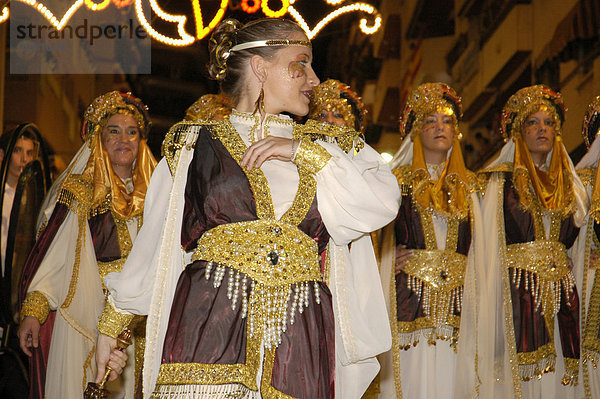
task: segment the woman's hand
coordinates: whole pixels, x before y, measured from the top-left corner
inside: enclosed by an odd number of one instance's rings
[[[95,354],[97,369],[96,383],[100,383],[104,376],[107,364],[112,370],[109,376],[109,381],[116,379],[122,372],[126,364],[128,357],[125,352],[116,349],[117,347],[117,339],[99,333],[97,340],[96,353]]]
[[[39,333],[41,325],[39,321],[36,317],[30,316],[26,316],[22,321],[19,326],[17,334],[19,338],[20,346],[24,353],[30,357],[32,356],[31,347],[38,348],[39,338]]]
[[[243,157],[240,165],[248,170],[252,170],[254,168],[260,168],[265,161],[275,159],[283,161],[291,161],[293,153],[292,149],[296,150],[298,148],[299,142],[292,139],[273,136],[268,136],[267,138],[259,140],[248,148]]]
[[[412,250],[406,249],[405,245],[399,244],[396,249],[395,266],[395,273],[399,273],[401,270],[407,266],[409,258],[412,256]]]

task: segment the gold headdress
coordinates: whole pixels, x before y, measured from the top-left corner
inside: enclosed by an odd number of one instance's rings
[[[583,124],[582,133],[586,146],[589,150],[596,137],[600,131],[600,96],[598,96],[590,103],[585,114]],[[597,167],[593,185],[593,189],[591,197],[591,204],[589,213],[591,218],[592,218],[598,223],[600,223],[600,167]]]
[[[207,94],[202,96],[187,109],[184,120],[198,121],[199,120],[215,120],[219,121],[228,117],[231,112],[233,105],[229,99],[223,95]]]
[[[400,124],[400,131],[403,136],[410,134],[413,144],[412,176],[413,200],[420,212],[427,208],[431,208],[448,217],[456,217],[462,220],[468,216],[469,205],[468,196],[476,187],[474,174],[466,169],[459,141],[458,119],[462,117],[461,99],[453,89],[444,83],[425,83],[416,88],[409,97]],[[432,180],[426,164],[425,157],[420,135],[421,129],[427,116],[437,112],[455,116],[454,137],[450,155],[446,160],[443,170],[437,180]]]
[[[597,96],[589,105],[587,109],[586,113],[584,117],[582,129],[582,135],[587,149],[589,149],[596,136],[600,133],[600,96]]]
[[[540,110],[545,111],[555,119],[557,135],[560,133],[566,110],[561,94],[544,85],[537,85],[523,88],[518,91],[509,98],[502,112],[501,119],[501,132],[506,142],[509,137],[520,136],[522,131],[523,123],[528,116]]]
[[[458,134],[458,122],[462,117],[462,101],[454,89],[443,83],[424,83],[419,86],[410,94],[400,120],[400,134],[404,137],[409,134],[413,136],[417,133],[419,133],[425,119],[428,115],[438,112],[454,116],[455,122],[455,130]]]
[[[147,138],[148,132],[151,124],[147,107],[136,97],[129,93],[124,93],[117,91],[111,91],[94,99],[84,113],[82,131],[82,138],[91,144],[93,138],[97,133],[101,132],[109,118],[118,113],[126,113],[132,115],[138,125],[142,137]]]
[[[515,141],[515,147],[513,173],[513,183],[519,195],[520,204],[529,211],[534,211],[533,206],[537,202],[543,209],[555,211],[561,210],[564,216],[572,212],[574,203],[573,188],[570,172],[568,155],[562,143],[561,132],[561,127],[564,120],[566,108],[560,94],[543,85],[536,85],[521,89],[509,98],[502,112],[501,123],[501,131],[506,140],[510,137]],[[547,171],[543,171],[534,164],[527,146],[521,135],[523,124],[528,116],[539,111],[544,111],[555,120],[555,130],[556,134],[552,150],[552,157]]]
[[[67,178],[63,184],[63,188],[68,189],[72,185],[82,186],[80,190],[71,189],[76,192],[86,192],[91,187],[91,191],[85,201],[92,210],[104,204],[109,200],[111,209],[115,215],[126,220],[142,213],[145,195],[152,172],[156,166],[156,162],[144,138],[140,139],[137,157],[134,163],[132,173],[133,191],[129,191],[124,183],[115,173],[108,153],[102,144],[101,132],[111,116],[120,113],[132,115],[138,124],[141,136],[146,137],[150,123],[147,107],[137,98],[128,93],[121,93],[117,91],[112,91],[96,98],[90,105],[85,113],[82,134],[88,145],[92,150],[86,166],[79,178]]]
[[[366,127],[366,109],[360,97],[347,85],[339,81],[333,79],[329,79],[312,89],[309,118],[317,120],[323,111],[337,112],[342,115],[347,127],[353,128],[358,132],[362,134]]]

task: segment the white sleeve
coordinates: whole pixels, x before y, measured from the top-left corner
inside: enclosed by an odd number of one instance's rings
[[[316,173],[318,209],[331,237],[337,245],[342,245],[380,228],[386,225],[396,217],[400,202],[400,192],[396,177],[391,172],[389,167],[375,150],[366,144],[356,155],[345,153],[334,143],[317,142],[330,153],[332,157],[324,168]]]

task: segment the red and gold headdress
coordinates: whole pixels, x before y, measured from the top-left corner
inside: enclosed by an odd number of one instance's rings
[[[421,85],[410,94],[400,122],[400,131],[403,136],[410,135],[413,142],[412,177],[413,199],[418,208],[422,210],[426,208],[432,208],[442,215],[463,219],[468,216],[469,204],[468,196],[470,192],[474,190],[476,185],[474,175],[466,169],[459,141],[460,133],[458,127],[458,121],[462,116],[461,99],[453,89],[444,83],[426,83]],[[432,180],[426,164],[420,133],[426,117],[434,113],[441,113],[454,116],[454,133],[453,144],[438,180]]]
[[[595,138],[600,132],[600,96],[597,96],[589,105],[587,109],[586,113],[584,117],[582,129],[582,134],[585,144],[588,150],[590,148]]]
[[[455,122],[455,130],[458,134],[458,122],[462,117],[462,101],[454,89],[443,83],[424,83],[419,86],[410,94],[400,119],[400,133],[403,137],[419,133],[425,119],[429,115],[438,112],[454,116]]]
[[[347,126],[354,129],[361,134],[364,133],[366,126],[366,117],[367,111],[360,97],[347,85],[339,81],[333,79],[329,79],[315,87],[312,91],[309,118],[317,120],[323,111],[337,112],[341,114]]]
[[[533,211],[534,198],[543,209],[555,211],[561,210],[565,215],[571,212],[574,202],[572,179],[571,179],[568,154],[562,143],[561,128],[564,121],[566,109],[561,95],[544,85],[536,85],[521,89],[509,98],[502,112],[501,125],[501,131],[506,140],[510,137],[515,141],[515,147],[513,173],[513,183],[519,194],[519,202],[525,209]],[[556,135],[552,150],[552,156],[547,171],[543,171],[534,164],[527,146],[521,135],[527,117],[539,111],[544,111],[554,119]]]

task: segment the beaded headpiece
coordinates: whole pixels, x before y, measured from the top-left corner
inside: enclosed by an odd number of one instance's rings
[[[595,138],[600,132],[600,96],[597,96],[589,105],[587,109],[586,113],[584,117],[582,129],[582,134],[586,147],[589,149]]]
[[[118,113],[126,113],[132,115],[139,127],[140,133],[142,138],[146,138],[151,124],[148,109],[141,100],[130,93],[124,93],[117,91],[112,91],[98,97],[93,100],[84,113],[82,130],[81,134],[83,139],[90,142],[94,135],[101,131],[110,117]]]
[[[187,109],[184,120],[195,120],[193,121],[202,120],[220,120],[226,118],[231,112],[233,105],[229,99],[223,95],[211,94],[207,94],[202,96]]]
[[[317,120],[324,110],[334,112],[339,112],[348,126],[363,134],[366,126],[366,109],[360,97],[347,85],[334,79],[330,79],[314,87],[311,94],[311,103],[310,107],[309,118]]]
[[[561,126],[564,120],[566,108],[560,93],[556,92],[544,85],[533,86],[522,88],[510,97],[502,111],[501,120],[501,132],[505,142],[510,137],[520,135],[525,119],[530,115],[541,110],[545,111],[554,118],[557,126],[556,131],[560,135]]]
[[[453,115],[455,120],[455,131],[458,132],[458,122],[462,117],[462,108],[461,97],[449,86],[443,83],[425,83],[420,85],[412,91],[408,99],[402,115],[400,119],[400,134],[403,136],[417,134],[424,121],[427,116],[437,112]]]

